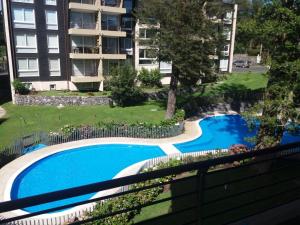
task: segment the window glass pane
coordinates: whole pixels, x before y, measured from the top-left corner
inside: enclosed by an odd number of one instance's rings
[[[86,37],[85,36],[84,41],[85,46],[94,47],[96,44],[95,38],[91,37]]]
[[[140,49],[139,52],[139,57],[141,58],[145,58],[145,50],[144,49]]]
[[[36,47],[36,39],[35,35],[31,34],[27,34],[27,46],[34,47]]]
[[[24,20],[27,22],[29,22],[33,23],[34,21],[34,14],[33,9],[24,9]]]
[[[49,59],[49,69],[52,71],[59,71],[60,69],[59,63],[59,59]]]
[[[24,13],[23,9],[19,8],[13,8],[13,20],[16,21],[24,21],[24,16],[23,12]]]
[[[28,69],[31,70],[37,70],[37,60],[35,59],[28,59]]]
[[[47,24],[57,24],[57,12],[55,11],[51,11],[47,10],[46,13]]]
[[[28,3],[32,3],[35,1],[31,0],[12,0],[12,2],[19,2]]]
[[[46,19],[47,29],[58,29],[57,22],[57,11],[51,10],[47,10],[45,11],[46,13]]]
[[[79,36],[73,36],[72,39],[72,45],[73,47],[82,46],[83,44],[83,38]]]
[[[27,70],[28,68],[27,59],[19,59],[17,60],[18,66],[18,70]]]
[[[45,4],[48,5],[56,5],[56,0],[45,0]]]
[[[54,35],[50,34],[52,35],[48,35],[48,45],[49,53],[58,53],[59,51],[58,35]]]
[[[26,36],[23,34],[16,34],[16,46],[26,46]]]

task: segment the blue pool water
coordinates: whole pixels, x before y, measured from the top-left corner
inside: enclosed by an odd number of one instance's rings
[[[113,144],[108,145],[97,145],[78,148],[54,154],[36,162],[18,175],[13,184],[11,195],[12,199],[22,198],[49,192],[80,186],[111,179],[122,170],[138,162],[149,159],[166,155],[158,146],[129,145]],[[210,117],[203,120],[199,123],[202,130],[202,135],[195,140],[174,145],[183,153],[205,150],[225,149],[234,144],[244,144],[252,148],[251,143],[245,141],[245,137],[251,137],[255,135],[258,130],[249,131],[245,121],[240,115],[225,115],[227,116]],[[24,209],[25,211],[34,212],[89,199],[95,194],[90,194],[61,201],[54,202]],[[300,141],[300,135],[296,136],[284,133],[283,144]]]
[[[12,199],[16,199],[35,195],[79,186],[93,183],[112,179],[118,173],[122,170],[131,165],[144,160],[166,155],[159,147],[155,146],[129,145],[112,144],[110,145],[98,145],[79,148],[54,154],[38,161],[23,171],[14,181],[11,196]],[[54,202],[33,207],[27,208],[24,211],[33,212],[84,200],[90,199],[95,194],[91,194],[60,201]]]
[[[245,140],[246,137],[252,137],[256,135],[258,129],[256,129],[249,131],[246,121],[239,115],[227,115],[225,116],[209,117],[201,121],[200,121],[199,125],[202,130],[202,135],[198,138],[192,141],[176,144],[175,143],[175,147],[179,149],[183,153],[193,152],[202,150],[225,149],[229,148],[232,144],[243,144],[253,148],[253,144],[246,141]],[[286,132],[283,139],[282,144],[292,143],[295,142],[300,141],[300,135],[296,136],[291,135]]]

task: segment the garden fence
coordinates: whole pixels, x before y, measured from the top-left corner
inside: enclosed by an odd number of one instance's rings
[[[4,166],[11,161],[18,157],[30,152],[36,150],[39,144],[50,146],[69,142],[95,138],[122,137],[132,138],[157,139],[173,137],[182,134],[184,129],[184,123],[180,123],[172,126],[154,126],[150,127],[136,126],[112,126],[104,128],[100,128],[91,126],[82,127],[73,129],[68,132],[49,132],[51,133],[43,132],[36,132],[30,135],[25,136],[17,140],[10,146],[3,149],[0,153],[0,168]]]

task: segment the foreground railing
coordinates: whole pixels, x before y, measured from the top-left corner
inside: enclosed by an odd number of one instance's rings
[[[295,201],[300,199],[300,176],[298,172],[300,168],[300,143],[296,143],[257,151],[252,151],[242,154],[216,158],[190,163],[191,155],[178,156],[183,164],[175,167],[156,170],[135,175],[64,190],[7,202],[0,203],[0,213],[5,216],[0,224],[63,224],[67,223],[72,224],[117,224],[107,222],[109,218],[113,218],[131,212],[138,212],[142,209],[147,210],[149,206],[157,206],[159,210],[150,209],[159,213],[149,218],[146,213],[138,219],[134,218],[136,224],[186,224],[221,225],[237,221]],[[10,217],[8,212],[19,209],[70,198],[100,191],[104,194],[94,199],[87,200],[48,209],[33,213]],[[79,212],[74,212],[70,215],[63,218],[56,218],[55,214],[46,214],[53,212],[77,206],[92,204],[91,210],[98,204],[97,211],[114,199],[123,198],[122,204],[114,209],[97,213],[90,214],[88,210]],[[141,204],[136,204],[132,199],[133,195],[143,196],[143,192],[161,187],[162,195],[157,199]],[[159,162],[143,165],[150,168]],[[126,202],[125,196],[130,196],[130,202]],[[212,155],[205,155],[205,159],[213,157]],[[160,178],[170,177],[162,182]],[[43,217],[33,217],[45,214]],[[169,207],[164,208],[167,202]],[[133,185],[144,183],[138,186]],[[204,159],[200,157],[196,160]]]

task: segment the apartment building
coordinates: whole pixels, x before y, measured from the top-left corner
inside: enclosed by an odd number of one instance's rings
[[[138,70],[144,67],[149,69],[158,68],[167,78],[171,71],[171,64],[163,62],[159,62],[149,54],[147,47],[139,44],[139,40],[150,38],[151,32],[146,26],[136,22],[131,12],[135,6],[135,0],[3,0],[3,6],[6,38],[7,42],[10,77],[11,81],[17,78],[36,90],[103,90],[103,81],[113,67],[127,60]],[[229,71],[232,63],[232,56],[234,45],[236,8],[230,3],[231,7],[223,19],[223,24],[228,25],[228,43],[225,47],[223,57],[219,59],[221,71]],[[168,79],[164,79],[165,84]]]

